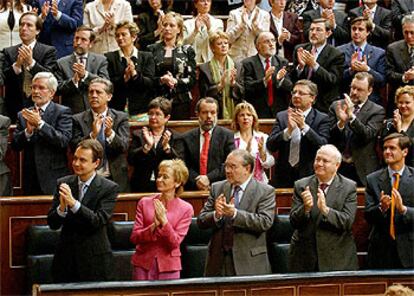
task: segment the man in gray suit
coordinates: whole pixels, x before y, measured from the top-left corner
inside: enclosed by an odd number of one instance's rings
[[[7,149],[9,132],[8,129],[10,125],[11,121],[7,116],[0,115],[0,196],[8,196],[12,194],[12,188],[10,180],[10,170],[7,166],[4,161]]]
[[[351,231],[357,209],[356,186],[355,182],[340,175],[337,171],[341,163],[341,154],[335,146],[328,144],[321,147],[317,152],[314,163],[315,174],[295,182],[293,200],[290,215],[290,221],[295,230],[291,240],[289,252],[289,271],[296,272],[332,271],[339,270],[356,270],[358,266],[356,247]]]
[[[89,51],[95,39],[95,34],[93,30],[86,26],[81,26],[76,31],[73,42],[74,53],[59,59],[56,75],[59,82],[58,90],[58,94],[62,96],[62,104],[71,108],[73,114],[75,114],[89,109],[88,94],[88,86],[91,80],[97,77],[109,79],[109,76],[107,68],[108,63],[106,57],[102,55],[90,52]]]
[[[255,160],[247,150],[236,149],[227,156],[225,163],[226,180],[213,183],[208,200],[201,212],[197,221],[200,228],[213,228],[213,233],[210,243],[205,272],[205,276],[223,276],[246,275],[266,274],[271,272],[270,266],[267,254],[266,239],[266,231],[272,226],[275,208],[275,195],[274,188],[269,185],[257,182],[252,175]]]
[[[129,140],[129,126],[127,113],[108,108],[108,104],[112,97],[113,91],[113,85],[109,80],[102,78],[95,78],[90,82],[89,89],[89,101],[91,108],[73,116],[73,136],[70,144],[73,151],[82,140],[91,138],[96,139],[101,143],[104,148],[104,158],[101,166],[97,171],[98,175],[104,176],[116,182],[120,188],[120,192],[129,192],[129,187],[127,173],[127,169],[126,152],[128,148]]]
[[[385,269],[414,268],[414,246],[413,242],[414,228],[414,169],[405,165],[405,158],[411,145],[411,142],[408,136],[396,133],[392,133],[384,139],[383,150],[384,159],[388,167],[379,170],[371,174],[367,178],[367,184],[365,198],[365,218],[372,227],[369,237],[368,254],[368,268],[379,269]]]
[[[373,76],[366,72],[359,72],[353,77],[349,96],[345,94],[345,99],[336,101],[331,104],[329,112],[331,131],[330,142],[336,146],[341,151],[343,158],[342,164],[339,172],[345,176],[352,179],[358,183],[358,186],[366,186],[366,176],[370,173],[378,169],[380,164],[375,149],[378,130],[381,128],[385,116],[385,112],[384,108],[367,99],[372,92],[374,80]]]

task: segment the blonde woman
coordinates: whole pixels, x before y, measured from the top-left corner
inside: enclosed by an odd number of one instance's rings
[[[182,160],[175,159],[173,160],[165,160],[160,163],[156,185],[159,193],[143,198],[138,202],[134,227],[130,239],[132,243],[136,245],[136,251],[132,258],[134,280],[159,280],[180,279],[181,261],[180,245],[188,231],[193,214],[193,209],[191,205],[178,197],[182,193],[189,174],[187,168]]]
[[[228,54],[229,48],[229,38],[227,34],[221,31],[217,31],[210,36],[209,40],[210,46],[214,56],[210,61],[199,66],[199,81],[200,97],[213,97],[220,103],[220,111],[219,118],[232,119],[234,114],[234,109],[241,91],[241,87],[236,81],[237,71],[236,66],[232,59]]]
[[[180,119],[189,119],[190,115],[191,95],[190,91],[195,83],[195,70],[196,66],[195,57],[195,53],[193,49],[190,45],[183,45],[183,19],[180,14],[173,12],[169,12],[162,17],[162,30],[160,36],[160,42],[148,46],[148,49],[153,55],[155,63],[155,76],[156,86],[155,84],[156,95],[166,97],[172,101],[172,108],[171,119],[175,120]]]
[[[266,143],[268,135],[259,131],[259,127],[258,116],[252,104],[244,102],[236,106],[232,124],[233,129],[235,130],[234,139],[236,149],[244,149],[250,152],[255,159],[255,166],[253,175],[256,180],[263,183],[268,183],[268,179],[264,170],[271,168],[275,162],[273,155],[266,149]]]

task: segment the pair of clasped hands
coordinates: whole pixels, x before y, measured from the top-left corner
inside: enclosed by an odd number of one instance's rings
[[[154,221],[151,229],[152,229],[153,232],[157,227],[162,226],[163,226],[168,222],[167,215],[167,210],[162,201],[158,199],[154,199]]]
[[[407,207],[403,205],[402,197],[401,196],[399,192],[396,188],[392,188],[392,194],[394,195],[395,199],[395,207],[400,214],[402,214],[406,212],[407,211]],[[380,202],[380,208],[382,212],[385,212],[390,208],[391,204],[392,197],[391,196],[384,193],[384,191],[381,191]]]
[[[234,202],[234,198],[231,198],[230,202],[228,203],[226,202],[226,198],[224,194],[222,193],[216,198],[214,207],[215,209],[215,215],[216,219],[220,219],[224,217],[233,217],[236,211],[235,205]]]
[[[303,201],[304,205],[304,209],[306,213],[309,213],[314,205],[313,198],[312,194],[311,194],[309,186],[306,186],[305,190],[301,193],[301,197]],[[321,213],[325,216],[329,213],[329,208],[326,204],[326,199],[325,194],[321,188],[318,188],[317,197],[317,206]]]

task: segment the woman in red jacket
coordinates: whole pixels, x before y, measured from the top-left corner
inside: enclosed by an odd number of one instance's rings
[[[136,253],[132,256],[133,272],[133,279],[138,280],[159,280],[176,279],[180,278],[181,260],[180,245],[188,231],[193,213],[193,209],[190,204],[179,198],[179,196],[183,191],[184,186],[188,178],[188,170],[182,160],[175,159],[173,160],[165,160],[160,163],[158,175],[156,182],[157,189],[160,193],[143,198],[138,202],[134,227],[130,239],[136,246]]]

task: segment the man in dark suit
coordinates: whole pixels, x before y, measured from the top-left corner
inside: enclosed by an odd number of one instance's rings
[[[57,189],[47,218],[49,227],[56,230],[62,228],[61,234],[53,260],[52,271],[54,282],[104,281],[112,279],[113,264],[112,259],[111,246],[107,234],[107,225],[111,218],[118,192],[118,185],[97,174],[96,170],[103,160],[103,148],[97,140],[88,139],[79,143],[75,152],[72,163],[74,175],[70,175],[57,180]]]
[[[114,99],[110,102],[109,106],[117,110],[123,111],[128,102],[128,112],[130,116],[145,113],[147,112],[147,107],[154,95],[153,86],[153,81],[155,73],[155,65],[153,57],[151,53],[140,51],[134,46],[139,30],[135,23],[125,21],[118,24],[115,29],[115,38],[120,49],[116,51],[110,52],[105,54],[108,60],[108,70],[110,79],[114,85]]]
[[[414,245],[412,240],[414,232],[414,169],[405,165],[405,158],[412,143],[409,138],[405,135],[394,133],[384,138],[383,151],[384,160],[388,167],[379,170],[371,174],[367,178],[367,183],[365,201],[365,218],[372,227],[369,238],[368,255],[368,268],[385,269],[414,268]]]
[[[399,40],[403,38],[401,23],[402,20],[404,16],[413,12],[414,10],[414,1],[412,0],[393,0],[391,3],[391,8],[393,19],[393,25],[395,32],[395,40]]]
[[[55,47],[57,51],[57,59],[71,54],[73,50],[73,46],[72,42],[76,28],[82,25],[83,19],[83,0],[64,0],[60,1],[56,0],[48,1],[50,0],[36,0],[32,1],[34,9],[35,7],[43,20],[43,28],[39,36],[39,41],[41,42]]]
[[[32,105],[30,97],[31,93],[30,85],[34,75],[39,72],[54,72],[56,68],[56,51],[54,47],[46,45],[36,41],[36,37],[40,32],[42,28],[42,22],[35,12],[27,12],[22,14],[19,20],[19,35],[22,42],[23,43],[3,49],[3,73],[5,77],[4,83],[6,87],[5,100],[6,111],[12,122],[16,121],[18,111],[24,107],[28,107]]]
[[[185,133],[178,139],[177,148],[177,153],[185,162],[189,170],[189,179],[187,183],[187,189],[194,190],[206,190],[210,187],[211,183],[225,179],[224,166],[224,162],[227,156],[234,148],[234,137],[232,131],[217,125],[218,102],[212,97],[203,98],[198,101],[195,109],[197,114],[200,127],[190,130]]]
[[[350,38],[349,33],[348,16],[343,12],[336,10],[332,10],[335,4],[335,0],[319,0],[319,8],[307,11],[302,15],[304,24],[303,23],[305,37],[310,41],[310,29],[311,25],[315,19],[323,18],[328,20],[332,33],[328,39],[328,43],[333,46],[338,46],[345,43],[349,42]]]
[[[368,38],[369,43],[375,46],[380,47],[385,49],[392,40],[392,12],[387,9],[377,5],[377,0],[364,0],[364,5],[353,9],[349,11],[349,16],[352,22],[354,18],[363,16],[371,21],[372,25],[372,29]]]
[[[286,0],[270,0],[269,2],[271,6],[270,17],[270,30],[274,35],[277,41],[276,48],[277,46],[277,54],[291,62],[293,58],[294,47],[301,42],[301,33],[299,29],[298,22],[298,15],[292,12],[285,11]]]
[[[295,182],[293,200],[290,215],[290,221],[294,229],[289,251],[289,272],[303,272],[349,270],[358,270],[357,252],[352,233],[352,226],[356,215],[357,205],[356,183],[337,173],[339,167],[341,163],[341,154],[335,146],[328,144],[321,147],[317,152],[314,163],[315,174]]]
[[[340,83],[342,79],[344,64],[344,54],[326,42],[331,33],[331,27],[330,23],[324,19],[315,19],[310,26],[310,43],[301,44],[296,47],[294,55],[294,69],[291,73],[291,81],[295,82],[300,79],[307,79],[317,84],[319,90],[323,90],[315,103],[315,108],[323,112],[328,112],[329,106],[340,94]]]
[[[9,118],[0,114],[0,196],[8,196],[12,195],[12,186],[10,176],[10,170],[7,166],[4,160],[6,155],[8,143],[9,127],[11,122]]]
[[[318,91],[316,84],[308,80],[300,80],[294,86],[291,99],[292,107],[280,112],[276,116],[276,120],[266,144],[269,151],[278,153],[277,161],[274,172],[273,183],[276,188],[285,188],[292,187],[295,181],[313,173],[313,161],[317,150],[321,146],[328,143],[329,133],[329,124],[328,115],[311,107],[317,99]]]
[[[391,87],[388,100],[387,113],[391,116],[394,109],[395,109],[394,100],[394,94],[397,88],[408,84],[410,85],[414,85],[414,15],[408,15],[403,18],[402,23],[404,40],[397,41],[391,44],[387,47],[386,57],[387,61],[387,72],[386,70],[387,80]]]
[[[98,168],[97,174],[111,179],[118,184],[121,192],[129,192],[129,187],[127,169],[126,152],[128,148],[129,140],[129,126],[127,113],[108,108],[108,103],[112,98],[113,88],[112,84],[109,80],[97,77],[90,82],[88,94],[91,108],[73,116],[73,136],[70,144],[73,151],[77,147],[78,143],[85,139],[96,139],[101,143],[104,148],[104,158],[102,162],[102,166]]]
[[[330,142],[336,146],[341,152],[343,156],[343,162],[339,171],[343,175],[357,182],[359,186],[366,186],[366,176],[370,173],[378,169],[380,164],[375,148],[376,146],[377,134],[382,125],[385,116],[385,112],[384,108],[367,99],[372,91],[373,83],[373,77],[369,73],[363,72],[359,72],[355,76],[351,84],[351,88],[349,96],[345,94],[345,99],[336,101],[332,103],[329,113],[331,133]]]
[[[62,104],[71,108],[73,114],[75,114],[89,109],[88,92],[88,88],[90,81],[97,77],[109,79],[109,75],[107,69],[108,63],[106,59],[103,55],[93,53],[89,51],[95,39],[95,33],[91,28],[84,26],[80,26],[76,31],[73,42],[74,53],[59,59],[56,74],[59,83],[58,90],[58,94],[61,95]]]
[[[69,173],[67,166],[67,147],[72,135],[72,122],[70,109],[64,106],[57,104],[52,101],[54,95],[57,87],[57,81],[53,74],[48,72],[39,72],[34,76],[32,84],[32,99],[34,103],[34,107],[24,109],[18,113],[17,125],[13,135],[12,148],[17,151],[24,151],[23,174],[23,191],[25,195],[36,195],[53,194],[56,186],[56,180],[61,177]]]
[[[208,199],[200,213],[197,222],[200,228],[212,228],[213,232],[209,247],[205,270],[205,276],[227,276],[254,275],[271,273],[266,244],[266,232],[273,224],[275,205],[275,195],[274,188],[266,184],[261,183],[255,180],[252,175],[255,160],[248,151],[239,149],[231,152],[225,162],[226,180],[218,182],[213,184]]]
[[[349,86],[355,74],[359,72],[369,72],[374,78],[374,84],[373,91],[369,97],[369,99],[380,105],[383,105],[383,100],[380,95],[380,88],[386,85],[386,66],[385,51],[381,48],[371,45],[367,43],[367,37],[371,34],[372,28],[372,23],[368,18],[362,17],[355,17],[351,23],[351,32],[352,42],[340,46],[336,49],[344,53],[345,57],[343,81],[342,84],[343,88],[343,92],[349,93]]]
[[[271,32],[261,32],[256,39],[256,46],[258,53],[257,55],[247,58],[242,61],[242,69],[245,95],[244,93],[245,100],[252,104],[255,108],[259,118],[273,118],[278,111],[286,109],[288,105],[288,93],[291,89],[292,85],[287,75],[286,67],[288,63],[287,60],[276,55],[276,40],[274,36]]]

